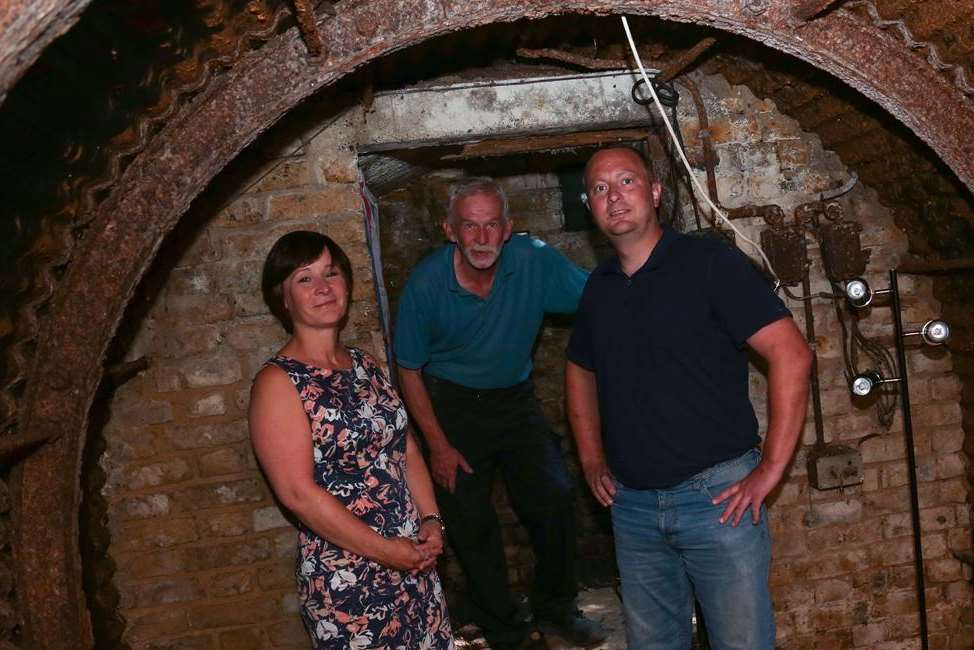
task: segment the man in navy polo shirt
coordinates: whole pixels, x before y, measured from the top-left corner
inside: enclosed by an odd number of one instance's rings
[[[586,480],[598,502],[611,508],[629,648],[642,650],[689,649],[693,597],[700,602],[712,649],[773,650],[774,618],[768,587],[770,544],[763,501],[784,476],[804,422],[811,353],[786,308],[738,249],[719,241],[685,236],[659,224],[656,213],[661,190],[641,156],[632,149],[614,148],[598,151],[586,165],[585,181],[590,211],[618,254],[594,269],[583,294],[567,352],[566,387],[568,410]],[[769,421],[762,453],[758,451],[758,425],[748,397],[747,346],[767,361]]]
[[[430,454],[430,465],[449,540],[467,577],[474,617],[494,650],[520,647],[529,632],[510,593],[499,524],[491,500],[491,486],[499,469],[515,511],[528,532],[535,553],[536,567],[531,602],[541,632],[556,633],[579,645],[591,645],[606,637],[601,625],[580,615],[576,607],[574,495],[558,441],[547,423],[530,383],[532,349],[545,312],[573,313],[588,275],[544,242],[524,236],[512,236],[505,194],[491,179],[471,179],[452,187],[445,232],[451,243],[432,252],[414,268],[400,298],[394,344],[402,391],[414,421],[422,431]]]

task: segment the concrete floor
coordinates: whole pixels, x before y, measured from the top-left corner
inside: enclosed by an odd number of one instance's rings
[[[612,587],[585,590],[579,593],[578,606],[588,617],[601,621],[610,634],[605,642],[597,646],[593,646],[591,650],[625,650],[626,646],[621,607],[621,603]],[[456,650],[488,650],[489,646],[474,625],[468,625],[457,631]],[[546,641],[547,650],[568,650],[575,647],[562,640],[549,638]]]

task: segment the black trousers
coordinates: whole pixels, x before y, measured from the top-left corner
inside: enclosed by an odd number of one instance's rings
[[[436,485],[436,497],[447,526],[447,538],[467,577],[472,614],[491,644],[515,644],[527,634],[526,626],[517,619],[517,608],[511,594],[499,522],[490,497],[495,476],[499,471],[516,514],[528,533],[536,558],[531,604],[537,619],[559,617],[573,609],[576,597],[574,489],[558,441],[546,421],[530,380],[509,388],[486,390],[471,389],[425,374],[424,380],[439,422],[449,440],[473,468],[473,475],[458,468],[454,494]]]

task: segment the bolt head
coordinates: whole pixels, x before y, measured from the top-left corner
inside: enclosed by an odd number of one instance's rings
[[[869,288],[865,281],[858,279],[849,281],[846,285],[846,294],[849,299],[854,302],[862,302],[869,296],[870,292]]]
[[[946,342],[950,336],[950,328],[948,324],[941,320],[931,320],[924,325],[921,331],[921,335],[925,342],[931,345],[940,345]]]
[[[858,396],[865,396],[869,394],[874,387],[874,380],[870,376],[864,375],[857,375],[852,382],[852,393]]]

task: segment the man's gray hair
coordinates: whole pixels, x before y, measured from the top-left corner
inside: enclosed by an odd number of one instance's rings
[[[507,222],[509,210],[508,200],[506,194],[500,186],[494,179],[487,177],[470,177],[457,182],[450,187],[447,216],[450,223],[454,223],[456,219],[455,207],[458,201],[464,198],[478,194],[493,194],[500,199],[502,206],[502,219]]]

